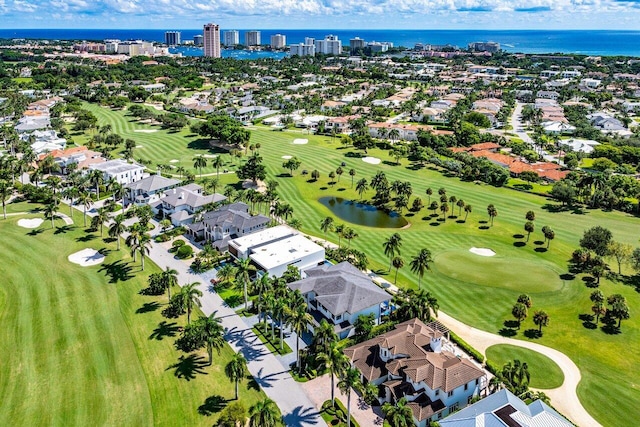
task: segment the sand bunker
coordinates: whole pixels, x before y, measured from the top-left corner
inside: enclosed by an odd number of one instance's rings
[[[134,130],[134,132],[143,133],[154,133],[159,131],[156,129],[140,129],[138,130]]]
[[[293,144],[301,145],[306,144],[308,143],[308,139],[295,139],[293,142]]]
[[[362,158],[362,162],[363,161],[370,164],[380,164],[381,162],[382,161],[378,158],[374,157],[366,157]]]
[[[203,157],[208,158],[214,158],[218,157],[218,155],[206,154],[204,154]]]
[[[486,248],[479,248],[473,247],[468,250],[476,255],[485,256],[487,257],[496,255],[496,254],[493,250]]]
[[[136,148],[144,148],[144,146],[142,145],[136,145]]]
[[[105,256],[101,254],[97,251],[90,248],[88,248],[75,253],[68,256],[68,260],[73,263],[78,264],[83,267],[96,265],[100,264],[105,260]]]
[[[292,158],[292,156],[288,155],[284,155],[286,156],[282,156],[282,159],[287,159],[287,160]]]
[[[44,221],[43,219],[39,218],[35,218],[31,219],[20,219],[17,223],[17,225],[24,228],[33,229],[39,227]]]
[[[173,159],[168,162],[173,163],[177,163],[180,161],[176,159]]]

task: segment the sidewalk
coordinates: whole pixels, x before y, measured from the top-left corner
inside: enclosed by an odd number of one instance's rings
[[[210,282],[201,276],[191,273],[186,262],[177,260],[160,244],[153,242],[150,249],[149,257],[162,269],[170,267],[178,271],[178,280],[180,284],[200,282],[199,288],[203,293],[201,310],[205,315],[209,315],[215,311],[221,320],[226,332],[225,338],[234,350],[243,354],[247,360],[248,369],[268,397],[275,401],[282,413],[286,426],[296,427],[311,426],[326,426],[315,407],[299,383],[295,382],[290,375],[288,366],[283,366],[276,356],[270,353],[257,336],[251,331],[251,327],[229,307],[222,300],[211,288]]]

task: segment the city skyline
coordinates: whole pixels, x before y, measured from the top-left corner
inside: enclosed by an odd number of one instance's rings
[[[350,29],[354,28],[383,29],[555,29],[604,29],[635,30],[640,16],[640,3],[636,1],[604,0],[412,0],[391,0],[339,3],[332,0],[277,1],[267,0],[258,5],[254,2],[239,3],[225,0],[187,2],[183,1],[167,2],[163,0],[102,0],[90,3],[85,0],[72,0],[65,2],[58,0],[0,0],[0,28],[103,28],[126,29],[139,28],[139,16],[144,16],[146,29],[179,28],[198,28],[206,21],[216,21],[226,28],[238,27],[242,28],[253,27],[263,29]]]

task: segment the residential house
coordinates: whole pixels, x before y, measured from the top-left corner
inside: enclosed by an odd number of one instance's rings
[[[180,185],[180,180],[164,177],[160,175],[152,175],[146,178],[126,184],[125,187],[129,191],[128,196],[129,201],[138,205],[143,205],[155,202],[163,196],[163,193]]]
[[[20,134],[20,138],[24,141],[31,141],[31,147],[34,153],[38,154],[48,152],[59,150],[64,150],[67,142],[65,138],[60,138],[55,130],[34,130],[33,132]]]
[[[196,213],[207,205],[224,201],[226,197],[222,195],[215,193],[211,195],[204,195],[202,187],[196,184],[190,184],[183,186],[174,188],[166,192],[164,197],[150,205],[156,214],[160,214],[169,218],[174,226],[181,226],[192,222]]]
[[[48,156],[52,156],[54,160],[61,168],[61,173],[66,174],[69,168],[72,164],[77,164],[76,169],[78,170],[87,169],[91,164],[104,163],[106,160],[101,153],[89,150],[86,146],[80,146],[62,150],[54,150],[50,152],[40,154],[38,157],[39,162]]]
[[[125,185],[140,180],[144,178],[144,167],[135,163],[129,163],[123,160],[118,159],[114,160],[110,160],[105,162],[90,164],[87,169],[94,170],[99,170],[103,172],[105,182],[106,181],[113,179],[120,184]]]
[[[425,427],[432,421],[436,421],[466,406],[474,396],[479,396],[486,387],[486,373],[470,359],[454,354],[455,348],[449,343],[437,324],[425,324],[416,318],[399,324],[393,330],[374,338],[347,348],[344,351],[352,366],[360,371],[364,384],[371,383],[381,387],[381,402],[395,403],[402,398],[406,398],[411,409],[415,424],[419,427]]]
[[[217,210],[204,213],[199,221],[193,223],[188,225],[189,231],[196,239],[204,239],[212,244],[222,251],[227,250],[229,240],[240,237],[263,230],[268,226],[271,219],[263,215],[251,215],[249,212],[249,206],[244,203],[234,203],[220,206]]]
[[[574,425],[552,408],[539,399],[527,404],[508,390],[503,389],[439,421],[440,427],[475,427],[480,426],[503,427],[570,427]]]
[[[373,283],[369,277],[351,264],[345,261],[336,265],[325,264],[305,271],[307,278],[288,284],[290,289],[300,291],[307,302],[308,310],[314,317],[314,323],[311,328],[315,328],[324,318],[333,326],[336,333],[340,339],[346,338],[354,332],[353,327],[355,322],[359,316],[373,314],[376,324],[380,324],[382,315],[388,314],[390,303],[391,295]]]

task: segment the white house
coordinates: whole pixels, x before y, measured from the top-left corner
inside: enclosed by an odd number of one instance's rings
[[[289,227],[281,225],[269,228],[230,240],[228,246],[229,253],[239,259],[250,258],[252,262],[259,270],[270,276],[280,277],[286,270],[289,265],[293,265],[301,271],[314,267],[324,262],[325,256],[324,248],[316,244]]]
[[[598,142],[593,140],[581,139],[576,138],[574,139],[561,140],[558,142],[560,146],[570,147],[572,151],[577,152],[581,152],[586,154],[590,154],[594,151],[594,147],[601,144]]]
[[[307,277],[287,285],[291,289],[300,291],[306,300],[309,312],[313,315],[315,322],[311,327],[312,330],[323,319],[327,320],[333,326],[336,333],[340,339],[350,336],[353,332],[354,323],[360,315],[374,314],[375,323],[379,325],[381,316],[388,313],[391,296],[372,282],[370,278],[348,262],[343,262],[336,265],[322,265],[305,271]]]
[[[144,167],[135,163],[129,163],[123,160],[117,159],[116,160],[112,160],[101,163],[92,164],[87,167],[91,170],[99,170],[103,172],[105,181],[113,178],[116,181],[121,185],[125,185],[140,180],[144,178]]]
[[[384,388],[383,402],[395,403],[402,398],[406,398],[412,411],[415,424],[419,427],[426,427],[430,421],[438,421],[445,416],[467,406],[472,398],[481,394],[486,386],[486,373],[469,359],[461,357],[446,349],[451,347],[442,332],[434,325],[426,325],[418,318],[398,324],[393,330],[374,338],[347,348],[344,351],[352,366],[359,370],[364,384],[371,383]]]
[[[158,175],[152,175],[148,177],[125,185],[125,187],[129,190],[128,199],[137,205],[152,203],[160,199],[163,193],[178,186],[181,181],[174,179],[165,177]]]
[[[166,192],[164,197],[157,201],[151,204],[151,206],[155,214],[161,214],[165,217],[169,217],[174,226],[179,226],[192,223],[194,214],[209,204],[221,202],[227,199],[225,196],[215,193],[211,195],[204,195],[202,192],[202,187],[196,184],[189,184],[184,186],[174,188]]]
[[[479,426],[506,427],[516,426],[521,427],[570,427],[574,424],[569,422],[560,414],[540,400],[535,400],[528,405],[505,388],[439,421],[440,427],[475,427]]]

